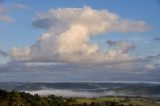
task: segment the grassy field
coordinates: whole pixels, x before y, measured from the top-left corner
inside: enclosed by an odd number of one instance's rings
[[[117,102],[125,105],[134,104],[134,106],[160,106],[160,102],[157,102],[160,100],[158,100],[154,98],[155,99],[147,98],[133,97],[101,97],[97,98],[78,98],[76,99],[78,103],[81,103],[79,104],[85,103],[89,104],[93,102],[100,103],[107,101]]]

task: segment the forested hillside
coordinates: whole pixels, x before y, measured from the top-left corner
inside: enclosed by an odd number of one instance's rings
[[[159,102],[158,104],[159,99],[158,98],[154,99],[141,98],[125,97],[111,97],[93,98],[69,98],[57,97],[53,95],[48,96],[46,97],[42,97],[37,94],[36,95],[32,95],[28,93],[23,92],[11,91],[0,90],[0,106],[160,106]]]

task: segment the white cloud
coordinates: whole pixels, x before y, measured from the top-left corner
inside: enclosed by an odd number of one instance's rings
[[[34,27],[44,29],[45,33],[41,35],[37,42],[33,45],[28,47],[22,48],[16,48],[16,47],[12,49],[11,54],[14,60],[31,61],[38,61],[42,62],[47,61],[56,61],[76,63],[86,64],[95,63],[105,63],[117,61],[129,61],[135,59],[129,54],[129,50],[132,46],[125,42],[121,42],[115,46],[119,49],[115,49],[104,51],[96,44],[90,44],[90,38],[94,36],[99,36],[100,33],[108,32],[113,31],[124,32],[145,31],[148,27],[146,23],[142,21],[136,21],[124,20],[120,18],[117,14],[110,12],[106,10],[99,10],[93,9],[89,7],[85,7],[83,8],[67,8],[51,9],[47,12],[41,13],[38,14],[37,19],[33,23]]]

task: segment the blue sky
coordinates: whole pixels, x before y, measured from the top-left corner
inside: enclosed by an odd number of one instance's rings
[[[0,80],[5,81],[6,76],[8,76],[8,80],[15,80],[30,81],[27,76],[31,76],[31,79],[35,81],[40,81],[41,76],[46,80],[44,81],[75,80],[79,81],[83,80],[96,80],[100,81],[111,80],[131,80],[160,81],[157,75],[160,75],[159,69],[160,60],[159,62],[160,54],[160,21],[158,21],[160,18],[159,9],[160,11],[160,2],[157,0],[111,0],[63,0],[52,0],[48,1],[42,0],[37,1],[35,0],[15,0],[11,1],[7,0],[1,0],[0,3],[0,64],[2,64],[0,68],[1,76]],[[61,8],[63,13],[62,14],[68,15],[67,8],[74,12],[73,8],[77,8],[81,9],[81,13],[89,11],[100,15],[104,15],[100,13],[104,10],[107,17],[101,17],[106,18],[111,16],[106,11],[110,11],[111,15],[117,15],[119,18],[114,21],[122,21],[122,24],[125,25],[127,31],[121,31],[121,23],[117,23],[116,28],[118,27],[118,30],[111,26],[111,31],[107,29],[105,31],[101,31],[97,30],[97,32],[91,30],[91,34],[88,34],[86,40],[78,43],[85,42],[88,38],[89,40],[85,45],[87,44],[87,51],[83,50],[79,52],[81,46],[75,46],[78,54],[73,53],[71,48],[70,52],[69,57],[57,57],[53,54],[62,55],[66,55],[66,51],[59,48],[57,47],[62,46],[63,49],[66,47],[62,44],[52,43],[46,44],[54,47],[49,48],[49,50],[47,46],[40,46],[41,49],[38,49],[39,45],[43,45],[45,41],[42,37],[49,33],[50,34],[46,36],[54,36],[54,30],[63,30],[64,25],[60,22],[67,19],[61,17],[57,22],[58,26],[61,25],[62,29],[54,28],[54,22],[53,18],[57,18],[55,14],[54,12],[59,12],[57,8]],[[83,55],[88,51],[96,48],[94,56],[100,56],[98,51],[100,51],[100,54],[104,54],[114,52],[116,56],[124,57],[126,58],[114,59],[112,61],[108,61],[108,59],[100,60],[94,60],[90,59],[92,55]],[[112,64],[112,69],[107,65],[113,63],[120,64],[124,62],[128,61],[127,66],[117,66],[121,69],[113,68],[113,67],[117,67]],[[49,63],[65,63],[65,65],[56,66],[55,64],[47,66],[45,65]],[[92,26],[101,23],[101,20],[98,20],[96,24],[96,20],[94,21],[94,17],[90,16],[89,18],[95,22]],[[61,51],[54,52],[51,56],[50,54],[44,52],[52,52],[51,49],[55,50],[60,49]],[[70,20],[69,26],[72,26],[72,23],[77,23],[77,21]],[[88,59],[88,60],[78,58],[74,59],[77,56],[82,56]],[[30,50],[29,56],[22,52]],[[52,37],[50,38],[54,43],[58,40]],[[29,67],[25,66],[28,63],[33,64]],[[27,69],[22,71],[18,71],[15,69],[21,70],[25,67]],[[60,78],[54,77],[54,74],[58,74]],[[98,74],[99,76],[104,75],[103,77],[93,77]],[[81,19],[77,16],[78,20],[85,21],[85,19]],[[138,21],[142,21],[146,24],[143,25]],[[125,20],[129,21],[129,25],[125,23]],[[141,32],[135,28],[142,28]],[[74,38],[78,40],[80,35],[75,35],[78,39]],[[76,71],[72,73],[73,70],[83,70],[81,71]],[[42,25],[48,25],[45,29]],[[41,13],[42,17],[36,15]],[[50,23],[45,23],[47,19]],[[94,36],[93,32],[98,34]],[[78,53],[84,51],[81,55]],[[86,62],[87,66],[83,64],[81,64]],[[42,71],[43,68],[48,71]],[[86,27],[90,29],[90,26],[85,26]],[[113,79],[108,76],[112,75]],[[53,12],[49,12],[52,8]],[[109,44],[105,43],[109,40]],[[85,70],[93,70],[91,71],[83,71]],[[73,75],[73,79],[69,77]],[[67,46],[70,47],[70,42]],[[15,64],[13,69],[12,64]],[[142,76],[146,77],[143,80]],[[95,45],[99,48],[93,47]],[[121,67],[128,67],[124,69]],[[39,69],[41,71],[34,71]],[[11,20],[5,19],[6,17]],[[106,21],[108,24],[108,20],[103,20]],[[45,15],[49,17],[45,18]],[[130,26],[133,29],[129,29]],[[48,42],[52,42],[49,39]],[[27,46],[30,49],[26,49]],[[14,47],[17,50],[13,50]],[[35,68],[35,62],[37,62]],[[66,68],[69,71],[65,71]],[[37,76],[34,80],[34,76]],[[41,37],[43,39],[40,41]],[[66,39],[70,41],[67,37]],[[40,62],[41,64],[37,66]],[[133,67],[138,67],[134,69]],[[77,15],[75,12],[74,15]],[[99,19],[98,15],[97,19]],[[3,55],[5,54],[9,56]],[[39,67],[43,67],[42,69]],[[53,71],[56,69],[57,71]],[[21,75],[22,77],[18,77]],[[23,53],[16,53],[21,52]],[[71,17],[72,18],[76,16]]]

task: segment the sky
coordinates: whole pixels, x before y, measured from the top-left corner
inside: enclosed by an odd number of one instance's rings
[[[160,82],[160,29],[160,16],[159,12],[160,8],[160,0],[100,0],[47,0],[0,0],[0,81],[3,82],[46,82],[69,81],[135,81],[156,82]]]

